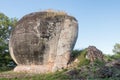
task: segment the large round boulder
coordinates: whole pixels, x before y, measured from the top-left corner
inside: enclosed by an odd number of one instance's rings
[[[40,73],[44,73],[59,70],[67,67],[70,57],[71,52],[75,44],[77,38],[78,32],[78,25],[77,21],[74,17],[70,16],[63,12],[47,10],[47,11],[36,12],[26,15],[21,19],[18,22],[12,32],[10,38],[9,45],[10,53],[13,59],[17,64],[17,66],[14,70],[14,71],[19,72],[25,72]]]

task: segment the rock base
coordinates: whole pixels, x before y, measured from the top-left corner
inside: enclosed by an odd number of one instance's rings
[[[46,65],[20,65],[16,67],[15,66],[14,72],[19,72],[32,73],[45,73],[52,72],[51,67]]]

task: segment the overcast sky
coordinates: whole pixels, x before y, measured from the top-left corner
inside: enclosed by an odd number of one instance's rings
[[[0,3],[0,12],[4,13],[7,16],[11,18],[15,17],[19,19],[25,15],[29,13],[43,10],[47,9],[51,9],[60,10],[67,12],[70,15],[74,16],[78,20],[79,26],[79,33],[76,45],[75,44],[75,49],[82,49],[88,47],[89,45],[93,45],[107,54],[112,54],[112,50],[115,43],[120,43],[120,0],[1,0]]]

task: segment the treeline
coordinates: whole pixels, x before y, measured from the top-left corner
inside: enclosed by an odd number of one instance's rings
[[[6,14],[0,13],[0,71],[2,71],[8,69],[8,67],[10,67],[12,63],[14,63],[10,56],[9,52],[8,45],[10,34],[10,33],[15,26],[15,25],[17,21],[17,19],[15,18],[10,18],[5,15]]]

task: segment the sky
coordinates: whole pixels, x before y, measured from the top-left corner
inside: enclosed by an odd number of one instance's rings
[[[11,18],[13,18],[15,17],[19,19],[23,17],[23,16],[32,12],[42,11],[48,9],[52,9],[64,11],[73,16],[78,20],[79,25],[79,29],[78,38],[75,46],[74,49],[82,49],[86,48],[91,45],[95,46],[106,54],[113,54],[112,50],[115,44],[116,43],[120,43],[120,32],[119,34],[120,26],[120,0],[1,0],[0,3],[0,12],[4,13],[7,16]]]

